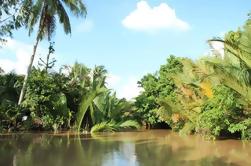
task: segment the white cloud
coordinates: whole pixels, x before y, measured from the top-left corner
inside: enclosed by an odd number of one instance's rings
[[[107,84],[108,88],[113,89],[115,90],[118,98],[126,98],[127,100],[131,100],[140,94],[140,93],[142,89],[139,86],[138,88],[137,82],[139,79],[134,76],[124,77],[123,78],[119,76],[111,74],[107,78]]]
[[[160,5],[155,7],[151,7],[146,1],[141,1],[137,3],[137,9],[133,11],[127,16],[125,18],[122,22],[123,25],[127,28],[142,31],[153,31],[161,29],[176,29],[184,31],[189,29],[189,24],[184,21],[180,19],[176,16],[175,10],[170,7],[165,3],[161,3]]]
[[[26,72],[30,59],[30,58],[32,51],[33,46],[30,44],[23,43],[19,41],[11,39],[8,39],[8,42],[4,46],[1,51],[1,54],[11,55],[13,54],[15,55],[15,59],[14,60],[6,59],[0,59],[0,67],[6,72],[14,71],[18,74],[26,74]],[[33,64],[36,65],[38,61],[38,55],[40,56],[42,52],[44,54],[46,50],[42,49],[43,48],[38,48],[37,54]]]
[[[93,21],[91,20],[85,19],[87,20],[85,20],[78,25],[77,24],[76,31],[79,32],[89,32],[93,29],[94,25]]]

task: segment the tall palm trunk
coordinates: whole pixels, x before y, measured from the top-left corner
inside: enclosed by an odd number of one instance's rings
[[[19,98],[18,104],[19,106],[22,102],[24,98],[28,80],[32,67],[33,63],[36,53],[39,41],[41,40],[41,36],[44,26],[45,28],[45,24],[44,15],[41,19],[40,17],[39,26],[38,32],[36,37],[36,41],[33,48],[33,52],[30,58],[30,62],[28,68],[27,67],[27,72],[25,76],[23,84]],[[43,10],[45,10],[44,8]]]
[[[37,49],[37,48],[39,41],[39,34],[36,39],[36,40],[35,44],[33,48],[33,52],[30,58],[30,62],[28,68],[27,67],[27,72],[25,76],[23,84],[19,98],[18,103],[19,106],[22,102],[25,94],[25,93],[27,86],[28,78],[30,74],[32,67],[35,56]]]

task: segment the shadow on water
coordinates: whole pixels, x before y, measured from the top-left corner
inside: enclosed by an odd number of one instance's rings
[[[167,144],[162,142],[168,141],[170,138],[165,135],[161,135],[158,137],[153,136],[153,134],[137,133],[133,133],[129,135],[122,133],[118,134],[92,136],[81,136],[66,134],[57,136],[46,134],[25,134],[19,135],[0,136],[0,165],[7,166],[57,166],[109,166],[113,165],[124,166],[199,166],[237,166],[238,164],[230,161],[227,158],[211,155],[197,159],[187,158],[194,150],[194,146],[178,146],[175,144]],[[174,137],[173,142],[178,141]]]

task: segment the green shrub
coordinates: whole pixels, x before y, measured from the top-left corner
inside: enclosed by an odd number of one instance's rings
[[[247,118],[249,119],[246,119],[236,124],[230,124],[229,128],[227,129],[232,133],[240,132],[241,133],[241,137],[242,139],[246,139],[250,140],[251,138],[251,118]]]
[[[241,105],[239,100],[240,96],[233,90],[225,86],[221,85],[214,88],[214,96],[205,103],[202,108],[202,112],[199,116],[198,118],[198,122],[196,127],[196,131],[210,137],[216,137],[220,136],[222,132],[229,132],[229,127],[233,124],[238,123],[240,119],[238,119],[239,115],[241,115],[243,110],[242,105]],[[233,129],[232,132],[234,131]]]
[[[42,127],[43,129],[50,130],[57,130],[58,128],[65,127],[65,128],[69,127],[69,123],[71,116],[70,110],[67,106],[67,100],[65,95],[60,87],[54,79],[54,75],[46,72],[42,70],[33,69],[30,78],[28,82],[28,87],[25,99],[21,105],[30,112],[32,122],[30,128]]]

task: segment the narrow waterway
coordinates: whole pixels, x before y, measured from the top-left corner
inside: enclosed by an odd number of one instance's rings
[[[251,165],[251,142],[247,141],[233,140],[205,141],[199,136],[190,136],[182,137],[177,134],[167,130],[149,130],[151,131],[129,132],[107,133],[92,135],[88,134],[79,136],[72,133],[51,134],[49,133],[33,133],[5,135],[0,135],[0,166],[75,166],[247,166]]]

